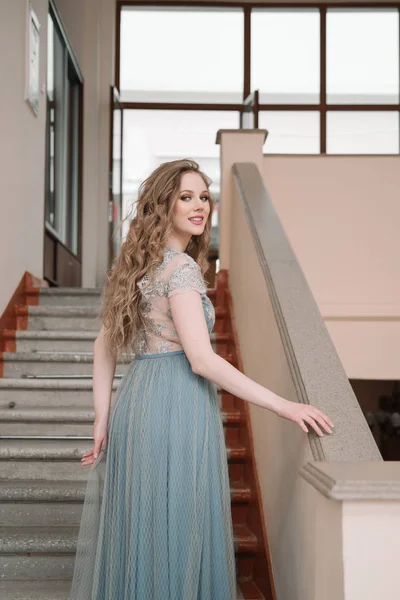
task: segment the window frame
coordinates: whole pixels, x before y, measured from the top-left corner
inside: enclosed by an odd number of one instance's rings
[[[400,103],[394,104],[327,104],[327,69],[326,65],[327,47],[327,17],[328,9],[333,8],[345,10],[349,8],[362,9],[386,8],[397,9],[400,24],[400,6],[398,1],[384,2],[296,2],[290,1],[249,3],[228,1],[223,2],[198,1],[191,3],[181,1],[133,0],[117,0],[116,9],[116,41],[115,64],[115,84],[120,93],[120,39],[122,10],[127,7],[177,7],[228,8],[242,8],[244,16],[244,43],[243,52],[244,56],[243,99],[243,104],[218,104],[135,102],[122,102],[123,109],[183,110],[213,110],[245,112],[245,100],[251,95],[251,16],[253,9],[274,8],[300,9],[311,8],[319,10],[320,22],[320,102],[313,104],[257,104],[258,111],[318,111],[320,116],[320,155],[327,155],[327,113],[331,111],[352,111],[356,112],[365,111],[396,111],[400,120]],[[399,141],[399,153],[388,155],[393,156],[400,154],[400,139]],[[255,126],[257,126],[257,116],[255,112]],[[400,26],[399,28],[399,49],[400,47]]]
[[[51,19],[64,48],[65,77],[66,87],[65,100],[67,104],[67,112],[74,108],[75,119],[71,120],[68,113],[67,125],[63,135],[62,144],[65,152],[62,176],[63,182],[63,190],[60,202],[61,208],[64,214],[62,227],[64,232],[64,236],[47,221],[46,212],[50,190],[50,151],[49,147],[50,137],[50,115],[51,107],[46,93],[46,141],[45,164],[45,198],[44,219],[45,233],[81,263],[82,259],[82,202],[83,180],[83,76],[55,5],[54,0],[49,0],[48,15]],[[74,208],[70,204],[73,193],[76,193],[76,202]],[[72,237],[76,238],[76,251],[72,249],[73,242]],[[75,226],[77,228],[75,234],[72,233]],[[74,99],[75,89],[78,97]]]

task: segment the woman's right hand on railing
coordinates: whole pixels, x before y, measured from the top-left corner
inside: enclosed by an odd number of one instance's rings
[[[101,450],[105,448],[107,444],[108,434],[108,421],[99,421],[95,420],[93,430],[94,443],[94,447],[82,455],[81,462],[83,466],[91,464],[96,460]]]
[[[328,433],[332,433],[331,427],[335,426],[329,417],[319,409],[311,405],[294,402],[284,399],[282,399],[283,401],[279,403],[279,408],[276,412],[277,415],[297,423],[307,434],[309,430],[304,423],[308,423],[317,433],[321,437],[324,435],[318,424]]]

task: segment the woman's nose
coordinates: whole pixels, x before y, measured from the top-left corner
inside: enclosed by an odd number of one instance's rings
[[[197,198],[196,201],[196,210],[201,209],[202,211],[203,207],[203,203],[201,199],[202,198]]]

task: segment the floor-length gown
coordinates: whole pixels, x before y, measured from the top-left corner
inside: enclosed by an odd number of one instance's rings
[[[70,600],[236,600],[236,575],[229,481],[225,439],[216,385],[193,371],[174,327],[168,297],[194,289],[200,293],[207,326],[210,333],[215,323],[214,307],[207,296],[199,265],[186,253],[167,247],[162,263],[157,266],[150,284],[147,274],[140,280],[142,308],[149,318],[150,327],[135,342],[133,359],[119,386],[109,419],[107,447],[89,468],[86,492],[80,527]]]

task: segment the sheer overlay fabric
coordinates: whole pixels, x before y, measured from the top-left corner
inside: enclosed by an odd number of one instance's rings
[[[168,247],[165,251],[163,261],[156,267],[151,282],[147,274],[139,280],[138,285],[142,292],[141,307],[149,322],[147,330],[140,332],[136,339],[133,351],[135,355],[143,355],[155,353],[165,353],[182,349],[177,332],[174,325],[169,305],[169,297],[192,290],[196,290],[201,294],[206,317],[213,319],[215,315],[213,306],[206,294],[206,289],[200,267],[191,256]]]

